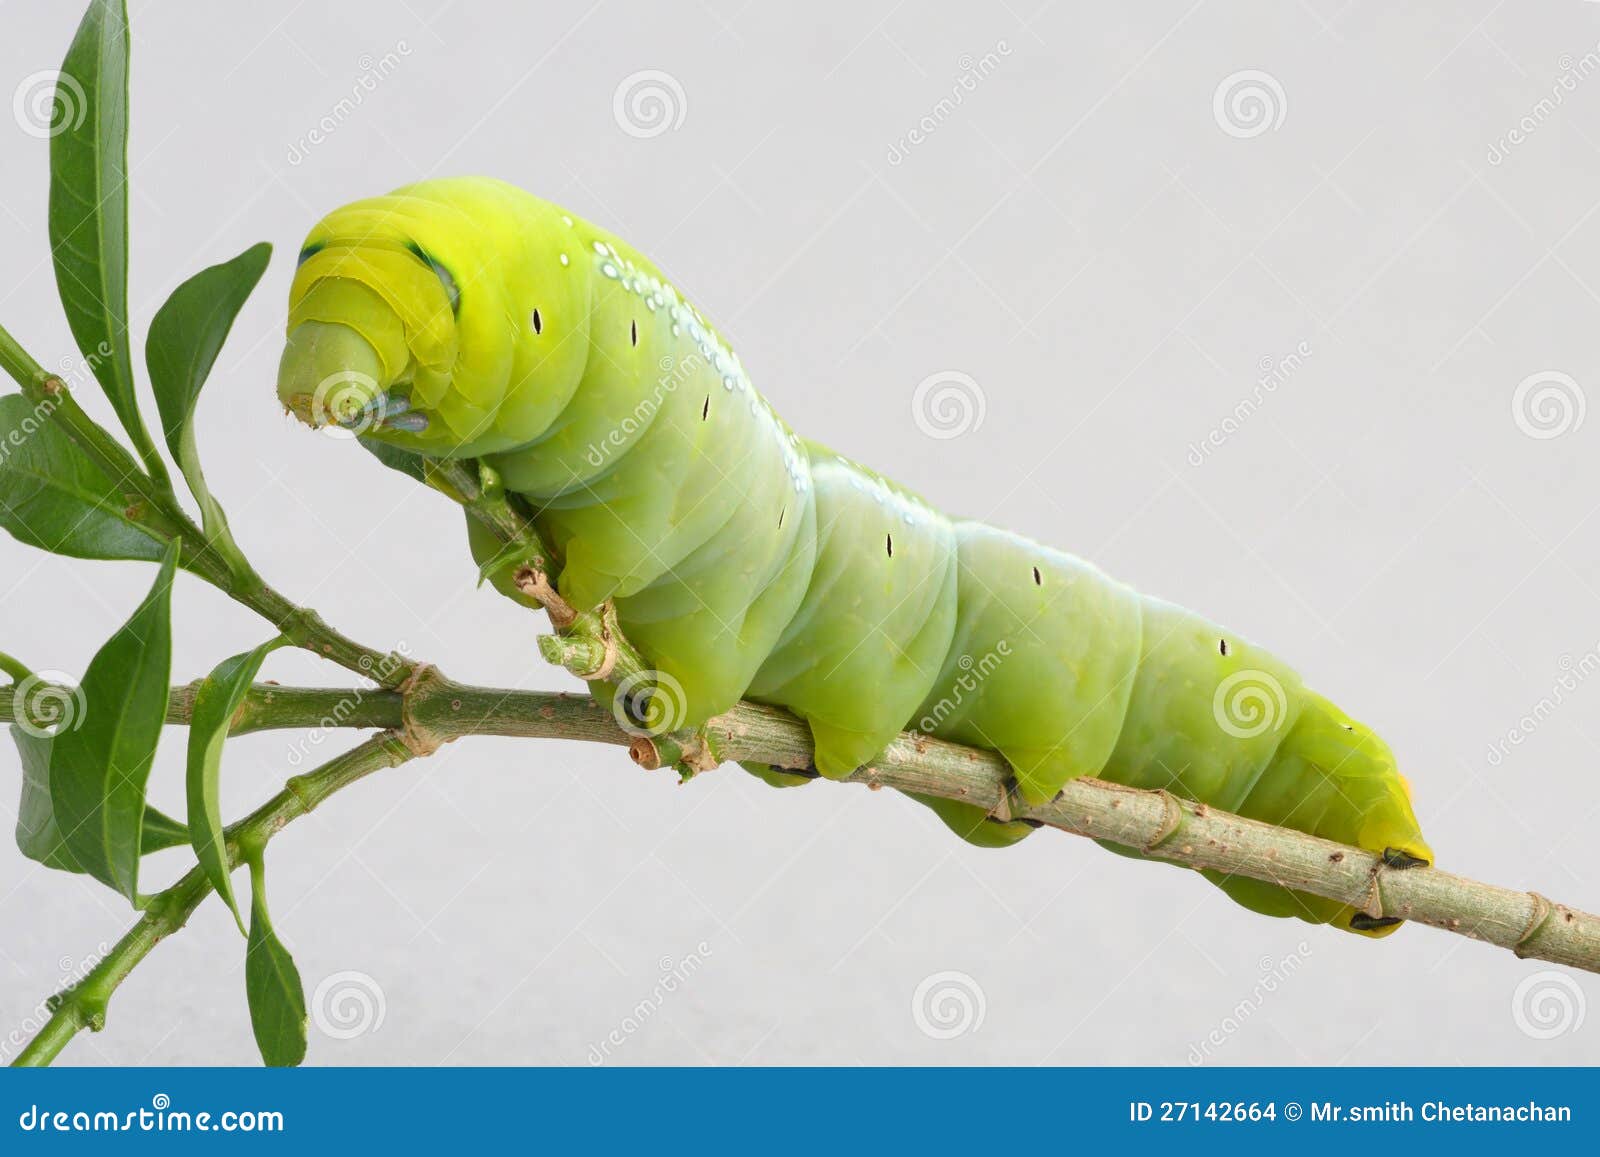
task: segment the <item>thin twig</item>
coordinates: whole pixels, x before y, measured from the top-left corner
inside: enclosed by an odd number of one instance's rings
[[[1076,779],[1047,805],[1026,808],[1013,796],[1010,769],[996,753],[903,733],[872,765],[858,770],[848,782],[937,796],[1046,825],[1073,834],[1108,841],[1183,865],[1260,879],[1350,904],[1374,916],[1396,916],[1494,944],[1523,955],[1600,973],[1600,918],[1526,892],[1490,885],[1431,868],[1392,868],[1370,852],[1181,800],[1169,792],[1137,790],[1093,779]],[[471,735],[572,739],[630,746],[637,759],[642,748],[590,697],[470,686],[436,676],[417,685],[405,704],[394,693],[255,686],[241,715],[251,730],[315,727],[411,727],[444,742]],[[812,767],[812,741],[806,724],[781,709],[744,703],[706,725],[722,757],[803,771]],[[190,699],[186,688],[174,688],[172,722],[184,723]],[[0,688],[0,723],[14,717],[11,688]]]
[[[15,379],[43,417],[52,420],[119,490],[125,502],[124,516],[162,541],[182,540],[184,567],[271,622],[290,641],[358,674],[372,678],[388,686],[397,686],[413,673],[413,664],[400,657],[361,645],[328,626],[314,611],[295,605],[247,566],[232,565],[210,546],[204,532],[184,512],[169,491],[146,475],[119,441],[90,418],[72,396],[64,380],[46,370],[0,326],[0,366]]]
[[[624,636],[611,603],[588,611],[574,608],[559,595],[551,578],[556,569],[552,550],[536,523],[519,508],[498,484],[486,486],[484,470],[473,463],[446,459],[426,459],[425,475],[430,486],[462,506],[470,518],[490,532],[502,544],[501,565],[507,568],[523,601],[543,607],[559,634],[540,639],[541,655],[581,679],[637,687],[655,681],[656,673],[647,659]],[[680,754],[685,771],[715,764],[704,730],[686,730],[663,738],[664,744]]]
[[[96,1032],[103,1028],[109,999],[132,970],[163,939],[182,928],[201,901],[213,890],[206,873],[198,864],[175,884],[151,898],[138,921],[81,981],[51,999],[52,1016],[16,1058],[12,1067],[48,1066],[78,1033],[86,1028]],[[329,796],[381,768],[398,765],[414,757],[395,732],[383,732],[305,775],[294,778],[278,794],[226,831],[230,867],[239,865],[241,845],[260,847],[291,821],[310,812]]]

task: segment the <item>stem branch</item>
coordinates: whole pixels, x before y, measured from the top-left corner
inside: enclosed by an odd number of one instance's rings
[[[607,708],[589,697],[468,686],[445,678],[431,668],[357,644],[271,588],[245,563],[212,549],[166,487],[141,470],[120,443],[83,413],[59,378],[46,372],[0,327],[0,365],[123,492],[131,519],[159,538],[184,541],[186,567],[268,620],[293,642],[379,683],[383,690],[254,686],[234,722],[233,733],[278,728],[381,728],[381,733],[290,784],[227,832],[230,864],[333,793],[382,767],[396,765],[468,734],[575,739],[627,746],[641,767],[677,766],[686,777],[726,760],[752,761],[814,775],[808,726],[785,711],[743,702],[697,731],[643,738],[622,731]],[[997,754],[904,733],[871,766],[856,770],[849,781],[976,804],[997,817],[1029,820],[1191,867],[1241,875],[1330,898],[1376,916],[1395,916],[1471,937],[1532,957],[1600,973],[1600,918],[1554,903],[1535,893],[1511,890],[1424,867],[1395,868],[1371,853],[1180,800],[1169,792],[1131,789],[1093,779],[1077,779],[1043,807],[1024,807],[1012,796],[1010,769]],[[620,684],[654,676],[645,658],[622,636],[613,608],[574,609],[555,591],[550,551],[534,523],[505,493],[491,473],[472,463],[429,459],[424,476],[504,544],[494,569],[506,568],[525,603],[544,606],[560,635],[540,644],[545,655],[583,678]],[[212,888],[199,866],[153,898],[137,923],[80,983],[58,997],[50,1020],[14,1063],[47,1065],[82,1028],[100,1029],[113,990],[161,939],[180,928]],[[167,722],[184,725],[191,716],[195,686],[173,688]],[[29,719],[9,686],[0,690],[0,722]],[[18,682],[21,665],[6,659],[0,666]]]
[[[182,510],[166,480],[154,480],[140,468],[123,445],[80,407],[61,378],[45,369],[0,325],[0,367],[12,376],[42,415],[50,417],[122,494],[129,519],[163,541],[182,540],[184,567],[268,620],[296,645],[387,686],[399,686],[412,672],[412,665],[401,657],[368,648],[332,629],[312,611],[299,607],[270,586],[242,560],[230,562],[226,552],[214,550],[200,527]]]
[[[1600,917],[1551,902],[1535,893],[1506,889],[1427,867],[1392,868],[1372,853],[1178,799],[1169,792],[1138,790],[1087,778],[1073,781],[1050,804],[1022,807],[1010,791],[1011,770],[997,754],[908,733],[897,738],[872,765],[857,770],[847,781],[952,799],[1097,840],[1105,840],[1189,867],[1252,877],[1350,904],[1374,916],[1396,916],[1510,949],[1517,954],[1600,973]],[[662,764],[647,757],[662,741],[642,743],[619,728],[609,710],[587,696],[469,686],[433,673],[405,696],[395,692],[281,687],[258,683],[247,696],[235,731],[314,727],[386,728],[377,741],[404,749],[409,735],[422,732],[440,743],[471,735],[578,740],[628,747],[648,770]],[[706,733],[720,759],[758,762],[802,772],[812,768],[812,741],[806,724],[781,709],[743,702],[707,724]],[[168,722],[186,723],[193,697],[192,684],[173,689]],[[0,723],[15,718],[12,688],[0,688]]]
[[[128,975],[163,939],[182,928],[201,901],[213,890],[205,872],[198,864],[175,884],[151,898],[141,917],[81,981],[52,999],[53,1013],[42,1028],[12,1062],[13,1067],[48,1066],[81,1029],[101,1030],[111,995]],[[261,847],[292,820],[308,813],[329,796],[381,768],[397,765],[413,757],[395,732],[381,733],[296,780],[294,791],[287,787],[226,831],[230,867],[240,864],[242,847]]]

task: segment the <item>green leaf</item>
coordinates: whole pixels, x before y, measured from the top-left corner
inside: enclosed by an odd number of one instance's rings
[[[509,570],[513,571],[526,561],[530,549],[526,543],[509,542],[501,545],[492,556],[480,563],[478,570],[478,579],[477,586],[481,588],[485,582],[496,583],[497,579],[510,582]],[[469,513],[469,531],[476,522]]]
[[[16,724],[9,728],[19,753],[24,775],[16,829],[16,845],[26,857],[54,869],[82,873],[82,869],[67,851],[54,817],[49,787],[49,769],[53,736],[29,732]],[[188,843],[189,835],[185,825],[153,808],[147,808],[141,838],[141,853],[146,854]]]
[[[307,1012],[302,980],[291,955],[273,931],[266,904],[263,860],[258,852],[249,859],[252,885],[252,900],[245,969],[247,996],[253,1031],[264,1064],[276,1067],[291,1067],[302,1063],[307,1049]]]
[[[374,439],[359,438],[359,444],[385,465],[421,483],[426,483],[425,466],[424,458],[417,454]]]
[[[79,558],[156,560],[162,558],[163,544],[125,517],[125,498],[116,485],[50,419],[47,402],[36,405],[21,394],[0,395],[0,526],[21,542],[55,553]]]
[[[147,806],[141,833],[141,854],[146,855],[169,848],[188,844],[190,840],[189,830],[186,824],[166,815],[155,808]]]
[[[69,853],[86,871],[135,903],[147,780],[164,723],[170,673],[170,597],[179,544],[168,547],[153,589],[127,622],[94,656],[81,682],[82,714],[75,727],[55,735],[49,765],[49,785],[52,808]]]
[[[128,202],[127,183],[127,97],[130,35],[123,0],[92,0],[63,62],[56,90],[63,116],[52,127],[49,232],[58,290],[74,338],[153,477],[165,485],[166,474],[138,412],[127,327]]]
[[[261,242],[229,261],[205,269],[180,285],[159,309],[150,326],[146,346],[146,362],[161,418],[166,443],[201,507],[207,539],[227,551],[233,544],[223,512],[206,485],[197,450],[193,420],[198,398],[239,311],[252,293],[270,261],[271,245]]]
[[[232,720],[268,653],[285,644],[283,639],[275,639],[251,651],[225,660],[202,682],[196,693],[190,724],[187,764],[187,813],[190,821],[189,836],[201,866],[218,894],[233,912],[242,935],[246,929],[234,898],[219,799],[219,786],[223,749],[229,734]]]

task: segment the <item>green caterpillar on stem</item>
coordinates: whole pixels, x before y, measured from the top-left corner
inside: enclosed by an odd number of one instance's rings
[[[573,608],[612,608],[624,634],[655,668],[616,687],[618,717],[646,737],[697,726],[745,698],[789,709],[810,725],[819,775],[839,779],[872,760],[903,728],[998,752],[1014,771],[1021,800],[1040,805],[1079,775],[1154,789],[1387,855],[1396,866],[1433,860],[1388,747],[1267,652],[1185,609],[1135,592],[1082,560],[989,525],[946,517],[909,490],[792,432],[754,388],[742,364],[701,315],[644,257],[610,234],[501,181],[466,178],[428,181],[336,210],[310,231],[292,288],[278,396],[300,418],[431,457],[480,459],[530,512],[560,560],[556,591]],[[1235,900],[1255,910],[1383,936],[1395,926],[1338,903],[1262,882],[1207,874]],[[1034,828],[953,801],[922,799],[956,832],[979,846],[1008,846]],[[470,545],[480,565],[494,560],[500,544],[476,527]],[[749,770],[782,787],[809,777],[755,766]],[[525,604],[536,601],[504,576],[490,578]]]

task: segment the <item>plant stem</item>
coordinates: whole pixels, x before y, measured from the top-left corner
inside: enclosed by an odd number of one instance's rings
[[[625,638],[611,603],[589,611],[571,607],[558,595],[551,580],[553,553],[536,524],[512,502],[494,477],[461,461],[427,458],[425,471],[429,485],[463,506],[469,517],[490,531],[502,543],[507,566],[516,566],[515,583],[523,602],[544,607],[560,638],[539,644],[544,657],[585,681],[637,687],[655,682],[654,666]],[[716,766],[717,755],[703,730],[688,730],[661,737],[661,748],[674,751],[674,761],[685,775]]]
[[[238,602],[260,614],[295,645],[391,689],[397,687],[415,672],[416,664],[399,653],[379,651],[351,639],[330,626],[314,611],[297,605],[253,573],[246,581],[216,585]]]
[[[1024,808],[1012,797],[1010,767],[995,753],[904,733],[871,766],[857,770],[847,782],[933,795],[975,805],[998,816],[1026,819],[1067,832],[1113,843],[1184,865],[1256,878],[1350,904],[1374,915],[1391,915],[1464,935],[1532,957],[1600,973],[1600,917],[1551,903],[1536,894],[1485,884],[1431,868],[1394,869],[1370,852],[1177,799],[1169,792],[1136,790],[1089,778],[1072,781],[1052,803]],[[242,709],[238,729],[386,726],[388,735],[427,736],[438,743],[473,735],[571,739],[625,746],[647,770],[659,766],[655,741],[639,741],[620,729],[607,709],[585,696],[467,686],[435,674],[402,696],[392,692],[254,686]],[[812,743],[807,725],[783,710],[744,702],[706,727],[721,756],[802,771],[812,768]],[[173,688],[170,722],[186,722],[192,686]],[[0,689],[0,722],[14,717],[10,689]]]
[[[403,727],[402,696],[397,691],[365,688],[295,688],[263,683],[254,685],[237,714],[230,732],[234,736],[265,730],[319,728],[385,729]],[[199,681],[170,688],[165,722],[172,725],[188,725]],[[0,686],[0,723],[30,719],[25,704],[17,702],[17,686]],[[51,692],[72,690],[56,684],[40,683],[32,691],[33,696],[47,700]]]
[[[52,1016],[12,1063],[14,1067],[48,1066],[77,1034],[86,1027],[96,1032],[103,1028],[108,1002],[119,985],[161,940],[182,928],[197,906],[213,890],[203,869],[197,865],[176,883],[152,898],[138,921],[78,984],[54,998]],[[291,779],[285,788],[244,819],[228,827],[226,835],[230,867],[240,864],[240,847],[261,847],[291,821],[310,812],[329,796],[381,768],[398,765],[414,757],[396,732],[384,732],[304,775]]]
[[[177,519],[171,518],[170,490],[164,490],[140,469],[134,459],[115,437],[92,420],[79,406],[60,377],[46,371],[26,350],[0,325],[0,366],[16,380],[23,392],[44,414],[51,417],[120,491],[135,521],[168,539],[185,535],[185,531],[195,529],[179,511]],[[197,533],[189,542],[197,549],[205,540]]]
[[[1375,916],[1396,916],[1510,949],[1516,954],[1600,973],[1600,917],[1553,903],[1538,894],[1490,885],[1428,867],[1392,868],[1371,852],[1245,818],[1176,797],[1170,792],[1133,789],[1086,777],[1068,783],[1054,801],[1036,808],[1012,804],[1010,767],[996,754],[903,732],[870,767],[858,769],[848,781],[959,800],[1004,817],[1033,820],[1073,834],[1104,840],[1182,865],[1255,878],[1349,904]],[[708,724],[726,758],[765,762],[793,770],[810,767],[810,733],[802,722],[776,709],[743,704]]]
[[[240,841],[254,846],[340,788],[376,770],[429,752],[466,734],[578,739],[624,745],[647,770],[674,763],[686,774],[716,766],[722,759],[752,761],[814,774],[807,725],[786,712],[745,702],[696,731],[639,739],[620,730],[607,709],[589,698],[468,686],[448,680],[429,667],[357,644],[272,589],[246,564],[228,565],[166,490],[140,470],[120,443],[85,414],[64,388],[0,328],[0,364],[124,493],[131,518],[162,539],[178,538],[195,550],[186,566],[271,622],[291,641],[389,688],[376,691],[255,686],[234,719],[234,733],[275,728],[383,727],[385,731],[309,775],[293,779],[272,800],[228,830],[230,863],[237,863]],[[1023,807],[1011,794],[1011,770],[997,754],[903,733],[871,766],[857,770],[848,781],[958,800],[1005,819],[1025,819],[1189,866],[1251,877],[1340,901],[1374,916],[1396,916],[1475,938],[1530,956],[1600,973],[1600,919],[1542,898],[1426,868],[1397,869],[1371,853],[1180,800],[1174,795],[1079,778],[1043,807]],[[525,601],[543,605],[563,637],[540,649],[579,676],[616,683],[652,674],[644,657],[624,639],[610,606],[581,611],[566,604],[550,583],[551,554],[536,526],[483,471],[460,461],[427,460],[426,479],[500,539]],[[111,992],[160,939],[180,927],[211,888],[199,866],[154,899],[137,924],[83,981],[62,997],[49,1022],[18,1058],[17,1064],[48,1063],[82,1027],[100,1028]],[[188,722],[193,685],[173,689],[167,722]],[[18,717],[14,688],[0,688],[0,722]]]
[[[32,677],[33,673],[23,664],[18,660],[0,651],[0,672],[8,676],[15,684],[19,684]]]
[[[611,657],[606,677],[614,682],[651,672],[651,666],[637,650],[623,638],[607,608],[584,610],[567,606],[547,583],[554,571],[552,553],[537,526],[516,507],[501,489],[484,486],[480,473],[461,461],[429,458],[427,468],[430,486],[461,504],[470,517],[489,530],[505,546],[506,563],[545,580],[540,599],[563,637],[574,640],[578,646],[561,653],[572,661],[561,663],[582,679],[593,671],[590,643]]]
[[[158,484],[142,471],[117,439],[87,415],[58,376],[45,370],[0,326],[0,367],[10,374],[44,415],[48,415],[122,492],[128,518],[164,541],[182,540],[184,567],[262,616],[298,646],[389,687],[397,686],[412,674],[415,666],[404,658],[364,646],[332,629],[313,611],[299,607],[269,585],[246,564],[230,564],[223,554],[211,548],[202,529],[180,508],[169,487]]]

